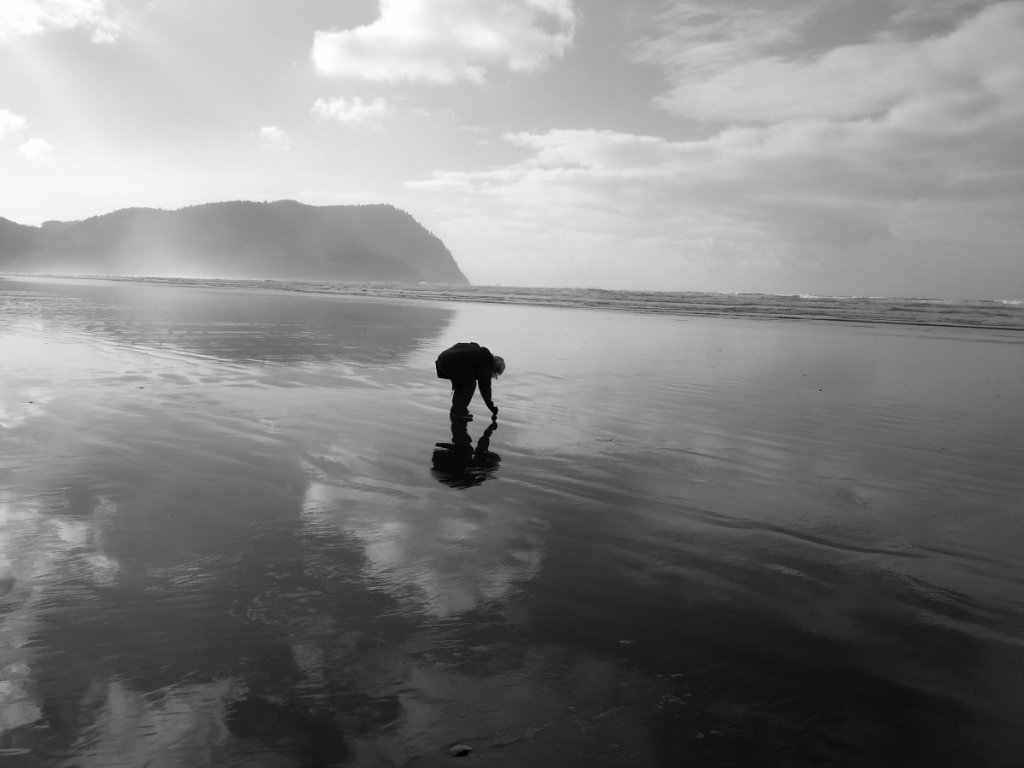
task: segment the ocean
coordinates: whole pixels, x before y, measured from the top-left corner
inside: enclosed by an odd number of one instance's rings
[[[519,766],[1019,766],[1024,765],[1024,472],[1024,339],[1021,304],[1007,303],[235,281],[18,278],[0,278],[0,761],[11,766],[441,766],[453,763]],[[469,425],[448,420],[449,385],[433,373],[436,354],[456,342],[473,340],[507,359],[507,372],[492,384],[499,415],[493,423],[477,397]]]
[[[772,319],[813,320],[1024,330],[1024,299],[1006,300],[948,299],[740,293],[662,292],[567,288],[537,288],[389,283],[346,283],[266,280],[213,280],[178,278],[114,278],[171,285],[276,289],[285,291],[414,299],[599,309],[674,315],[744,317]]]

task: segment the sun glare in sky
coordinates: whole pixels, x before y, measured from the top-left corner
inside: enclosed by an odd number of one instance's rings
[[[288,2],[277,0],[4,0],[0,19],[0,216],[24,224],[83,218],[130,206],[173,208],[213,201],[295,199],[312,205],[387,202],[407,211],[445,242],[472,283],[620,288],[1008,298],[1024,297],[1024,2],[965,0],[627,0],[371,0]]]

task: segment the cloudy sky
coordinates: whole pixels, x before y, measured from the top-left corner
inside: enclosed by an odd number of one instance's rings
[[[25,224],[86,217],[129,206],[176,207],[212,201],[294,199],[315,205],[388,202],[408,211],[445,241],[472,282],[488,284],[1024,299],[1024,1],[934,0],[4,0],[0,4],[0,216]]]

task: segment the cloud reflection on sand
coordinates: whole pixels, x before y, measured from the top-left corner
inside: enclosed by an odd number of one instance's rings
[[[89,707],[94,710],[94,720],[88,736],[73,746],[77,765],[99,768],[114,766],[201,766],[222,764],[227,756],[225,745],[232,739],[228,726],[229,706],[243,696],[243,688],[234,680],[219,680],[208,683],[172,686],[157,692],[135,690],[117,679],[104,683],[99,680],[89,694]]]
[[[0,304],[0,314],[16,319],[0,328],[6,378],[0,405],[3,409],[5,494],[0,521],[0,583],[5,613],[0,658],[0,748],[24,755],[61,750],[83,765],[224,765],[226,744],[237,764],[303,764],[324,749],[340,760],[339,727],[327,714],[342,700],[370,697],[338,680],[365,639],[371,623],[388,610],[359,597],[363,588],[346,559],[362,559],[341,530],[308,536],[299,521],[306,480],[299,457],[346,423],[348,406],[371,415],[387,396],[367,372],[397,362],[436,332],[450,313],[441,307],[399,309],[331,300],[319,305],[312,331],[271,300],[252,310],[252,299],[126,292],[61,286]],[[219,333],[175,333],[176,325],[220,321],[202,314],[209,311],[226,321]],[[352,437],[359,453],[369,452],[376,424],[370,419]],[[252,325],[230,326],[230,307],[250,306]],[[352,610],[368,612],[370,621],[352,621]],[[297,679],[309,698],[294,699]]]
[[[39,600],[40,588],[37,581],[51,573],[54,558],[51,548],[37,542],[44,541],[48,532],[36,509],[15,502],[3,501],[0,505],[0,586],[7,609],[4,614],[3,631],[0,635],[0,735],[9,730],[33,723],[41,717],[41,711],[29,688],[31,683],[30,655],[26,647],[32,628],[34,605]]]
[[[107,553],[104,530],[116,514],[116,507],[109,498],[99,498],[91,516],[84,518],[66,514],[44,514],[37,502],[0,501],[0,590],[3,594],[4,612],[3,632],[0,636],[0,737],[7,731],[32,724],[42,717],[42,710],[34,691],[32,668],[37,651],[32,640],[37,628],[37,615],[51,592],[83,580],[97,586],[111,585],[117,577],[120,567],[118,561]]]
[[[355,491],[350,487],[314,482],[307,489],[303,507],[305,516],[314,526],[333,525],[347,537],[360,542],[366,562],[363,570],[369,580],[411,608],[437,618],[448,618],[508,598],[521,583],[535,577],[541,569],[543,545],[538,523],[519,516],[509,517],[496,510],[486,501],[453,497],[439,503],[436,497],[420,499],[405,498],[400,505],[383,503],[376,493]]]

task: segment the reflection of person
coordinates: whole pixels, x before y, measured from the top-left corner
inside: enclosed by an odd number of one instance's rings
[[[451,422],[452,443],[435,443],[432,459],[433,468],[432,473],[438,481],[455,488],[465,489],[480,484],[485,480],[493,476],[501,460],[501,456],[489,450],[491,436],[498,426],[496,421],[492,421],[478,441],[475,450],[468,432],[466,420],[457,419]]]
[[[474,342],[456,344],[440,354],[435,363],[438,378],[452,380],[452,404],[450,414],[452,420],[470,421],[472,417],[468,410],[468,406],[478,385],[481,396],[495,418],[499,409],[494,405],[491,395],[491,379],[499,376],[506,370],[503,358],[494,355],[486,348]]]

